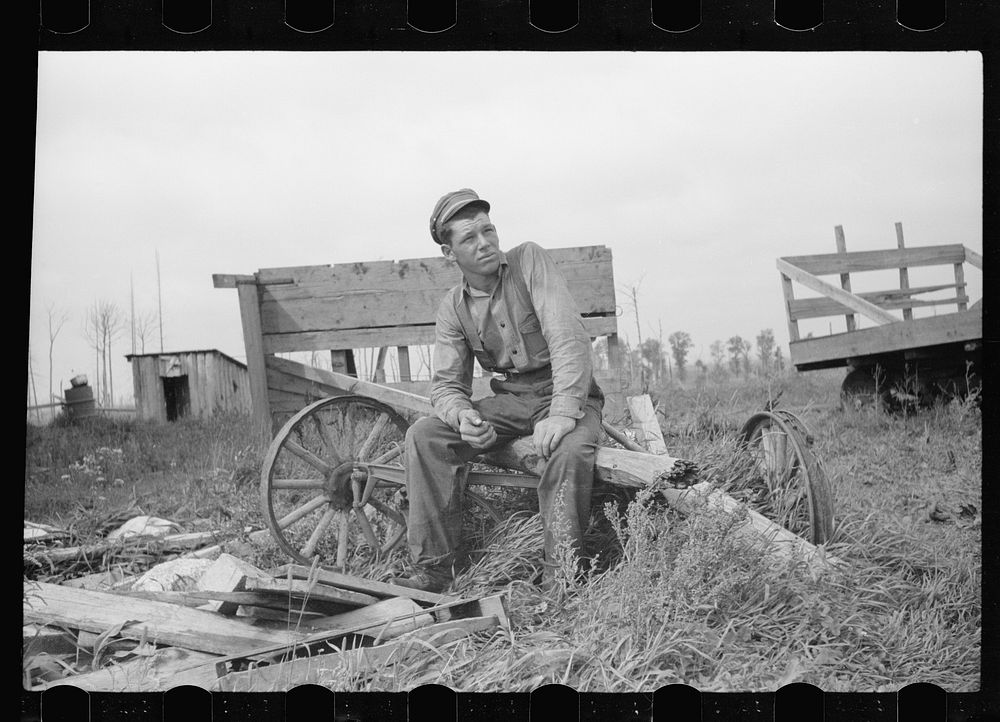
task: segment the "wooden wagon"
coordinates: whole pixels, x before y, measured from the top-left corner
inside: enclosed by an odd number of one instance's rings
[[[966,264],[982,272],[982,256],[960,244],[906,248],[901,224],[896,223],[897,248],[875,251],[847,252],[843,228],[835,227],[837,253],[781,257],[778,261],[788,322],[790,361],[799,371],[846,366],[850,370],[841,386],[844,401],[866,401],[878,398],[887,402],[906,400],[929,401],[941,394],[965,394],[980,384],[982,340],[982,298],[972,300],[967,293]],[[898,287],[866,292],[852,292],[852,274],[898,269]],[[844,316],[847,330],[828,335],[801,337],[799,320]],[[909,271],[915,267],[947,267],[948,281],[910,286]],[[794,283],[822,295],[813,297],[795,298]],[[914,309],[935,309],[935,315],[914,317]],[[839,275],[839,287],[818,277],[824,275]],[[861,329],[858,317],[864,317],[876,325]],[[937,307],[955,307],[946,313],[936,314]]]
[[[261,476],[261,509],[279,547],[299,563],[311,563],[317,555],[324,564],[345,568],[350,554],[384,555],[404,540],[406,528],[405,471],[402,465],[403,440],[410,421],[433,412],[428,398],[416,392],[426,390],[430,382],[413,378],[409,350],[412,345],[433,343],[435,310],[446,291],[461,279],[457,266],[440,256],[400,261],[261,269],[250,275],[214,275],[214,286],[238,291],[255,418],[270,441]],[[811,436],[800,420],[788,412],[764,411],[750,418],[742,431],[748,453],[752,453],[765,495],[767,516],[752,510],[740,532],[778,552],[822,559],[815,546],[828,540],[833,532],[832,498],[822,469],[809,450]],[[605,422],[605,429],[631,448],[599,448],[595,475],[598,482],[640,489],[654,484],[670,504],[685,511],[706,503],[732,513],[741,504],[697,479],[693,463],[664,454],[648,454]],[[550,250],[566,279],[591,337],[607,337],[608,358],[598,383],[617,393],[619,363],[616,310],[610,249],[598,246]],[[477,486],[536,488],[543,461],[535,453],[529,437],[480,457],[468,476],[467,500],[490,516],[498,517]],[[282,352],[330,353],[333,371],[276,355]],[[355,352],[367,350],[376,359],[366,378],[359,378]],[[484,394],[488,376],[479,375],[474,382],[474,398]],[[389,374],[384,364],[390,349],[396,348],[397,367]]]

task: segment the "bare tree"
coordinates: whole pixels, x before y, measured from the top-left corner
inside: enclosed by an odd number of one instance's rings
[[[638,350],[642,347],[642,339],[641,328],[638,305],[638,289],[642,279],[638,283],[625,290],[619,289],[630,301],[635,315],[637,334],[635,349]],[[641,383],[644,393],[647,389],[647,382],[645,368],[640,362],[639,364],[640,368]],[[630,354],[630,361],[633,357]]]
[[[98,395],[104,406],[113,406],[113,344],[125,329],[126,317],[116,303],[103,299],[94,302],[87,312],[84,330],[85,336],[95,352],[95,361],[97,365]]]
[[[48,349],[48,376],[49,394],[47,403],[51,403],[53,395],[52,380],[53,382],[53,351],[55,340],[62,328],[69,318],[68,311],[57,309],[55,305],[50,303],[47,307],[49,344]]]
[[[114,357],[112,351],[113,343],[124,332],[126,325],[126,318],[121,309],[113,302],[108,302],[102,315],[102,323],[106,347],[105,364],[108,376],[108,406],[114,406],[113,365]]]
[[[28,368],[30,384],[29,394],[34,397],[34,404],[32,405],[38,406],[37,394],[33,370],[32,357],[29,346],[28,361]],[[35,409],[36,419],[40,421],[40,409]],[[29,405],[31,405],[29,399]]]
[[[159,350],[161,354],[163,351],[162,306],[161,277],[158,248],[155,254],[157,278],[157,297],[159,341]]]
[[[157,330],[157,313],[155,309],[151,309],[141,313],[134,320],[134,340],[138,345],[138,350],[140,354],[146,353],[145,349],[147,342],[151,342],[154,338]],[[133,347],[133,353],[135,353],[135,347]]]
[[[90,348],[94,350],[95,356],[95,362],[93,378],[93,384],[96,398],[100,398],[102,389],[100,373],[100,363],[102,344],[102,337],[100,332],[99,311],[99,302],[95,301],[85,312],[84,322],[82,332]]]

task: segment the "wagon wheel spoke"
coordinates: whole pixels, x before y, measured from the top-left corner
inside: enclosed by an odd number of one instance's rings
[[[370,522],[367,516],[362,509],[355,507],[352,511],[357,522],[362,531],[366,541],[372,549],[379,550],[381,545],[377,538]]]
[[[335,508],[331,506],[327,508],[319,522],[312,532],[308,540],[301,551],[301,555],[307,559],[311,559],[315,552],[318,543],[329,527],[335,516],[340,512]]]
[[[321,490],[325,488],[325,481],[322,479],[272,479],[273,488],[278,489]]]
[[[317,432],[322,439],[327,452],[326,455],[330,463],[334,466],[340,465],[342,461],[337,453],[335,442],[331,436],[329,430],[319,415],[314,415],[312,418]]]
[[[315,454],[294,441],[288,440],[285,446],[286,449],[322,473],[327,474],[331,471],[333,467]]]
[[[362,396],[339,396],[321,400],[307,406],[287,421],[271,443],[261,473],[261,511],[280,549],[301,564],[308,564],[318,555],[320,562],[346,569],[392,549],[405,537],[406,515],[398,507],[401,473],[394,473],[392,482],[378,478],[369,503],[360,508],[354,507],[365,484],[368,458],[382,465],[400,463],[407,423],[397,412],[383,403]]]
[[[370,462],[373,464],[385,464],[396,459],[402,455],[403,449],[402,444],[395,444],[391,449]]]
[[[336,554],[336,566],[343,571],[346,570],[347,553],[350,534],[350,518],[345,510],[338,513],[338,542]]]
[[[385,414],[381,414],[372,427],[370,432],[358,452],[357,459],[363,461],[367,460],[372,450],[375,446],[379,438],[383,433],[389,423],[389,417]]]
[[[329,501],[325,494],[320,494],[281,518],[276,523],[280,529],[284,529],[320,508]]]
[[[833,532],[833,508],[832,495],[824,472],[808,447],[811,437],[801,420],[785,411],[756,413],[744,426],[741,435],[751,463],[750,483],[764,497],[756,500],[757,510],[776,523],[816,544],[829,540]]]

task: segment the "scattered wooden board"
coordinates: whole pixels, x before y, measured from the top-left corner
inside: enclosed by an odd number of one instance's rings
[[[380,582],[321,568],[315,570],[301,565],[287,564],[270,571],[274,577],[284,578],[290,571],[293,579],[305,580],[313,578],[321,584],[366,594],[379,598],[404,597],[420,602],[426,602],[434,605],[455,601],[459,598],[410,588],[384,582]]]
[[[254,592],[176,591],[125,591],[117,593],[123,596],[198,608],[207,611],[213,611],[205,606],[214,601],[221,601],[238,607],[242,605],[246,605],[269,608],[277,610],[288,610],[290,599],[267,592]],[[297,609],[301,604],[301,600],[292,600],[293,608]],[[323,604],[324,609],[328,608],[329,604]],[[324,610],[313,610],[319,612]]]
[[[479,632],[496,628],[499,622],[495,616],[483,616],[442,622],[405,634],[386,644],[352,649],[339,652],[298,659],[240,672],[234,672],[221,677],[213,689],[226,692],[265,691],[286,691],[302,684],[318,684],[336,676],[404,661],[415,656],[429,653],[428,646],[439,647]]]
[[[196,680],[199,685],[211,684],[220,677],[225,675],[227,666],[231,663],[249,659],[266,660],[280,659],[295,647],[303,648],[313,645],[332,645],[343,644],[345,639],[353,638],[371,628],[367,623],[347,630],[319,631],[293,642],[266,646],[244,653],[238,653],[215,659],[212,663],[183,672],[186,679]],[[502,627],[510,629],[500,595],[491,597],[471,599],[459,599],[406,616],[417,616],[422,613],[432,614],[439,622],[453,614],[456,618],[469,618],[485,609],[497,610],[485,616],[497,619],[502,615],[503,621],[498,622]]]
[[[305,598],[354,607],[361,607],[373,604],[379,601],[377,597],[320,583],[312,583],[305,580],[269,579],[246,579],[245,590],[297,598]]]
[[[267,574],[249,563],[229,554],[221,554],[206,571],[199,581],[198,588],[204,591],[237,592],[245,590],[247,578],[266,578]],[[240,603],[220,599],[209,602],[205,608],[223,614],[235,614]]]
[[[325,618],[329,615],[318,612],[293,608],[279,608],[248,605],[238,605],[236,612],[236,616],[258,623],[262,621],[267,622],[269,627],[277,628],[277,624],[294,627],[298,626],[309,629],[316,629],[309,622]],[[329,628],[324,626],[319,628]]]
[[[664,438],[649,394],[644,394],[637,396],[631,396],[626,398],[632,422],[631,426],[638,440],[645,446],[649,453],[658,454],[666,454],[667,450]]]
[[[387,640],[435,622],[434,616],[426,613],[412,616],[423,611],[417,603],[410,599],[402,597],[395,597],[383,600],[377,603],[341,614],[310,620],[307,624],[315,629],[344,630],[352,629],[375,633],[382,639]],[[394,621],[396,617],[407,617]],[[361,625],[371,625],[366,628]]]
[[[180,673],[211,661],[215,655],[174,647],[158,649],[152,656],[132,659],[98,670],[47,683],[41,688],[46,689],[57,686],[75,686],[88,691],[129,692],[142,692],[166,690],[184,684],[192,684],[208,689],[208,685],[195,678],[186,680]]]
[[[119,636],[137,639],[145,637],[147,641],[217,654],[234,654],[253,650],[265,645],[293,643],[306,635],[297,632],[265,630],[244,622],[226,618],[214,613],[161,602],[40,582],[26,582],[24,586],[23,618],[25,622],[61,624],[69,628],[101,633],[117,625],[123,625]]]

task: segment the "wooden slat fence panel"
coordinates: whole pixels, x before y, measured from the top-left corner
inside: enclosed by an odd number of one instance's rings
[[[957,298],[918,300],[911,297],[918,294],[934,292],[949,289],[956,289],[956,284],[941,284],[931,286],[858,293],[854,295],[887,310],[896,310],[922,306],[953,305],[957,303]],[[790,320],[796,320],[841,315],[850,309],[834,300],[823,297],[793,299],[788,304],[788,312]]]
[[[434,343],[434,325],[413,325],[411,326],[391,326],[379,328],[316,331],[276,334],[265,334],[263,338],[263,348],[265,353],[270,354],[285,352],[333,349],[349,349],[374,348],[386,345],[414,346],[423,345],[430,345]],[[583,318],[584,327],[592,338],[617,333],[617,317],[611,316]]]
[[[826,275],[866,271],[895,269],[905,267],[945,265],[963,262],[966,257],[966,248],[960,244],[943,245],[874,251],[857,251],[840,254],[836,253],[781,257],[783,260],[813,275]]]

